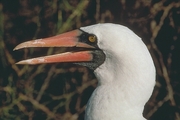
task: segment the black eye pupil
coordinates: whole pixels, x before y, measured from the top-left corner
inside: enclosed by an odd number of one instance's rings
[[[90,34],[86,32],[82,31],[83,32],[79,37],[79,41],[82,42],[86,43],[95,47],[99,47],[97,45],[97,38],[94,34]]]

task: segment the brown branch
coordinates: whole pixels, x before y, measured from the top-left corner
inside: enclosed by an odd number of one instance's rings
[[[54,114],[56,113],[51,112],[45,105],[41,104],[37,101],[32,98],[27,96],[20,93],[19,96],[21,100],[22,98],[22,100],[31,102],[35,108],[39,109],[46,113],[48,116],[48,117],[56,119],[54,118],[58,117]]]
[[[57,33],[61,33],[69,29],[69,28],[72,24],[73,23],[75,22],[72,22],[75,17],[82,15],[83,12],[82,12],[85,7],[86,7],[89,2],[88,0],[81,0],[77,7],[73,10],[73,12],[68,18],[64,24],[63,22],[63,25],[59,28],[58,29]],[[59,13],[59,15],[62,15],[60,13]],[[60,18],[62,17],[59,16],[59,17]]]
[[[151,44],[153,48],[157,53],[159,57],[159,64],[161,65],[162,73],[163,76],[167,85],[168,94],[166,99],[162,101],[165,102],[167,98],[170,100],[172,106],[176,106],[176,103],[174,99],[174,94],[172,86],[170,82],[170,78],[168,74],[168,71],[163,61],[163,56],[159,49],[158,48],[155,43],[155,38],[156,38],[164,23],[164,21],[168,16],[168,15],[170,12],[172,8],[177,7],[175,8],[180,7],[180,2],[176,3],[174,2],[172,3],[167,6],[162,8],[164,11],[161,17],[160,21],[158,25],[157,26],[155,21],[153,21],[151,22],[152,36],[150,40],[151,42]],[[179,120],[180,118],[180,116],[178,112],[175,113],[176,117],[176,120]],[[156,5],[159,4],[158,2],[157,4],[153,5],[157,7]],[[154,109],[155,110],[157,110],[156,106]],[[159,102],[159,104],[162,104],[162,102]],[[148,114],[152,114],[152,110],[151,112]]]
[[[48,86],[51,79],[50,79],[53,74],[55,70],[55,66],[53,65],[48,72],[48,74],[45,80],[44,81],[43,85],[42,86],[37,97],[36,98],[36,99],[38,102],[41,98],[44,92]]]

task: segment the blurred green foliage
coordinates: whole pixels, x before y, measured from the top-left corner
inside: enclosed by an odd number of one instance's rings
[[[5,120],[20,120],[24,119],[35,120],[45,119],[50,120],[84,120],[84,114],[85,106],[92,92],[96,88],[97,81],[92,71],[84,67],[70,64],[46,64],[33,66],[23,65],[16,65],[15,62],[31,57],[57,53],[65,51],[65,48],[62,49],[58,48],[35,48],[13,51],[13,48],[20,43],[32,39],[48,37],[67,31],[81,27],[101,22],[110,22],[125,25],[131,29],[142,38],[148,47],[153,57],[157,70],[157,81],[153,95],[145,107],[144,116],[150,120],[180,120],[180,61],[180,57],[179,53],[180,49],[180,0],[136,0],[132,1],[128,0],[46,0],[1,0],[0,3],[0,119]]]

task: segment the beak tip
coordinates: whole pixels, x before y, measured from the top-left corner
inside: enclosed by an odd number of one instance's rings
[[[23,64],[27,64],[25,62],[21,61],[20,61],[14,64],[20,65]]]
[[[17,45],[13,50],[13,51],[18,50],[24,48],[26,48],[26,45],[25,45],[21,43],[22,44]]]
[[[19,49],[17,48],[16,46],[13,50],[14,51]]]
[[[16,64],[20,65],[27,64],[32,64],[32,60],[23,60],[16,63]]]
[[[34,45],[37,45],[33,42],[35,41],[26,41],[28,42],[24,42],[16,46],[13,50],[13,51],[18,50],[24,48],[25,48],[33,46],[31,47],[37,47]],[[32,44],[32,45],[31,46],[31,44]]]
[[[23,47],[19,46],[22,44],[18,45],[13,49],[13,51],[21,49]]]

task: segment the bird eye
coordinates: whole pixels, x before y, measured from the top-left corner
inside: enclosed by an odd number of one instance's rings
[[[97,40],[96,36],[94,35],[90,35],[88,38],[88,40],[92,43],[96,42]]]

